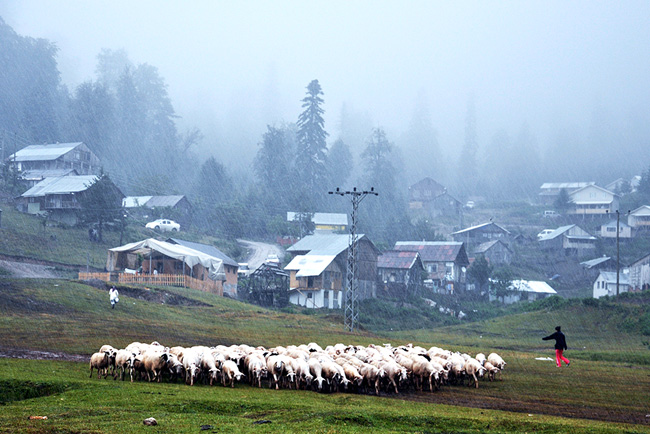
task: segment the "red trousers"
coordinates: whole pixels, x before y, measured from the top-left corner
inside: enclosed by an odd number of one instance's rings
[[[556,349],[556,359],[557,367],[561,367],[561,361],[563,361],[566,363],[565,364],[569,365],[570,361],[566,358],[563,355],[563,350],[559,349]]]

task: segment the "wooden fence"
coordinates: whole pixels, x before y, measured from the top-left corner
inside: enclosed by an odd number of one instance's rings
[[[106,281],[116,281],[121,284],[132,285],[172,286],[179,287],[184,287],[217,294],[223,296],[223,286],[221,282],[210,280],[200,280],[189,276],[178,274],[139,274],[103,272],[99,273],[91,273],[79,272],[79,280],[87,280],[96,279]]]

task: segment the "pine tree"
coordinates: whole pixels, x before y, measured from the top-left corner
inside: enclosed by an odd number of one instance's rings
[[[324,128],[323,110],[321,106],[324,102],[320,95],[324,95],[318,80],[312,80],[307,87],[307,96],[302,100],[304,111],[300,114],[297,124],[298,130],[297,135],[298,147],[296,157],[296,172],[300,182],[307,194],[314,195],[321,191],[325,191],[327,187],[327,178],[326,165],[327,149],[326,138],[328,134]]]

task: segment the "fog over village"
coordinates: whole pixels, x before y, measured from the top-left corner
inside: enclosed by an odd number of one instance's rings
[[[589,433],[648,432],[647,393],[650,379],[650,1],[356,1],[0,0],[0,405],[0,432],[149,432],[153,424],[168,432],[506,432]]]

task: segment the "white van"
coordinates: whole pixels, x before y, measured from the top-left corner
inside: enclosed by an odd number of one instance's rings
[[[556,211],[552,210],[545,210],[543,214],[544,217],[547,218],[552,218],[559,217],[559,215]]]

